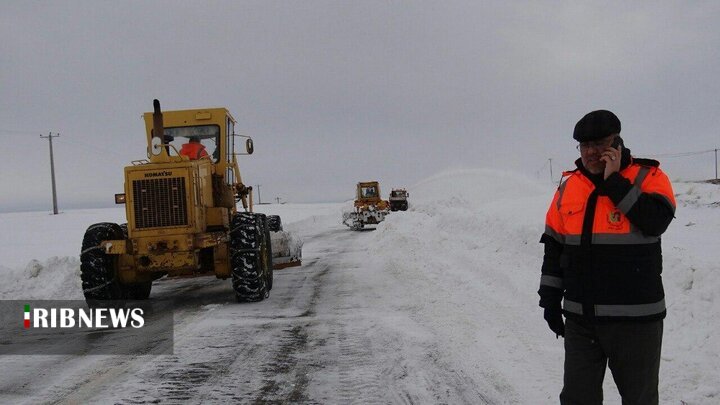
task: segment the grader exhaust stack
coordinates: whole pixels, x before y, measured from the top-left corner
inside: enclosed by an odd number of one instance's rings
[[[164,132],[163,123],[163,118],[160,106],[159,100],[154,99],[153,104],[154,109],[153,116],[153,136],[160,137],[163,141],[163,143],[166,143]]]

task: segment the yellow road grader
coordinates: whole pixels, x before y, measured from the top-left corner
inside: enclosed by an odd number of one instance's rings
[[[90,305],[109,300],[148,299],[153,281],[166,275],[172,277],[192,277],[212,275],[222,279],[230,278],[237,301],[260,301],[268,296],[273,284],[273,260],[279,268],[301,264],[301,244],[288,241],[290,235],[282,231],[279,217],[253,213],[251,188],[242,182],[237,161],[236,143],[245,145],[245,154],[253,154],[253,140],[249,137],[234,134],[235,120],[225,107],[161,112],[159,100],[154,100],[154,111],[143,114],[146,128],[148,159],[136,160],[124,169],[124,193],[115,195],[116,203],[125,204],[127,224],[99,223],[89,227],[84,236],[81,252],[81,279],[85,299]],[[182,144],[199,143],[189,155]],[[241,212],[236,208],[239,201],[242,206]]]
[[[356,198],[353,205],[353,211],[343,212],[343,223],[353,230],[362,230],[366,224],[377,224],[383,221],[389,212],[389,203],[381,198],[379,182],[375,181],[368,182],[358,182],[356,188]]]

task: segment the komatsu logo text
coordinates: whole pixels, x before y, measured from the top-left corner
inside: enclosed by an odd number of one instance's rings
[[[159,177],[168,177],[172,175],[172,172],[170,171],[164,171],[160,172],[154,172],[144,173],[144,177],[146,178]]]

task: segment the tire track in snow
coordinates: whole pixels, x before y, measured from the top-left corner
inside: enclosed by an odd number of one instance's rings
[[[377,371],[377,365],[372,361],[374,357],[370,340],[357,330],[348,333],[348,325],[340,324],[338,334],[339,356],[338,360],[339,378],[338,396],[341,403],[382,403],[384,397]]]
[[[290,283],[277,283],[279,294],[271,294],[271,299],[256,304],[227,306],[222,308],[224,318],[212,321],[214,327],[189,342],[183,342],[189,351],[200,350],[203,354],[180,353],[168,361],[149,367],[141,373],[145,378],[127,385],[126,389],[135,390],[134,395],[120,396],[121,402],[136,402],[144,398],[150,402],[231,402],[254,403],[281,402],[307,402],[307,364],[301,357],[307,342],[308,315],[313,313],[323,275],[327,273],[328,267],[319,263],[305,264],[302,272],[288,273],[276,273],[279,279],[291,277]],[[243,318],[236,327],[228,328],[224,319],[228,322],[238,318]],[[243,309],[250,306],[263,309],[249,315]]]

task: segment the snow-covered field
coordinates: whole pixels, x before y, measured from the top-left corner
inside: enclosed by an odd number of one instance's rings
[[[340,224],[342,204],[293,204],[256,206],[256,211],[281,215],[286,228],[299,233],[305,240],[303,267],[276,272],[276,285],[268,301],[258,304],[235,304],[227,280],[157,280],[152,294],[182,293],[188,285],[208,285],[215,294],[228,295],[209,306],[197,304],[197,311],[215,311],[214,325],[225,316],[236,326],[256,327],[260,320],[242,315],[267,311],[302,312],[302,323],[289,316],[274,317],[270,325],[285,326],[301,344],[286,345],[276,373],[297,370],[292,388],[285,389],[281,378],[255,383],[248,376],[246,390],[263,391],[250,398],[315,403],[438,403],[555,404],[562,384],[563,344],[548,329],[537,306],[542,247],[538,242],[543,229],[544,215],[554,188],[513,173],[485,169],[444,172],[410,187],[410,211],[392,214],[372,232],[352,232]],[[674,183],[678,204],[676,218],[663,238],[664,280],[669,311],[665,324],[660,391],[662,404],[720,404],[720,254],[718,232],[720,225],[720,186],[702,183]],[[56,216],[37,212],[0,214],[0,299],[83,299],[78,276],[80,243],[87,225],[98,222],[124,222],[123,208],[66,211]],[[157,392],[166,381],[144,381],[138,376],[151,375],[153,360],[127,363],[111,377],[121,382],[112,388],[97,382],[98,392],[79,389],[72,395],[52,385],[70,377],[34,381],[26,398],[9,387],[30,383],[34,372],[50,361],[33,355],[20,358],[0,358],[0,402],[47,402],[60,401],[126,402],[164,400]],[[176,340],[176,355],[162,366],[172,369],[174,363],[197,366],[207,356],[207,370],[219,361],[203,351],[205,342],[189,338]],[[182,335],[191,336],[192,324],[198,331],[207,319],[180,317]],[[201,392],[194,386],[187,395],[191,402],[214,402],[211,387]],[[606,377],[606,404],[620,404],[609,372]],[[75,360],[80,370],[94,367],[89,361]],[[311,281],[319,283],[313,288],[292,288]],[[86,381],[87,375],[72,383],[86,388]],[[58,361],[56,374],[79,372],[64,370]],[[223,372],[235,369],[230,359]],[[341,389],[354,381],[353,390]],[[308,301],[309,311],[298,307]],[[346,356],[353,364],[341,363]]]

